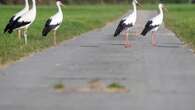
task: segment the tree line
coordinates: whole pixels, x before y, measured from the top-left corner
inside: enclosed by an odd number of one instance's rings
[[[115,4],[124,3],[131,2],[131,0],[61,0],[66,4]],[[164,3],[187,3],[193,1],[195,1],[195,0],[137,0],[139,1],[143,3],[143,2],[146,3],[156,3],[160,1]],[[24,0],[0,0],[0,3],[3,4],[20,4],[24,3]],[[54,0],[40,0],[40,4],[54,4],[52,3],[56,1]]]

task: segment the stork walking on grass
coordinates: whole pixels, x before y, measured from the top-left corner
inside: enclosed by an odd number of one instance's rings
[[[54,45],[57,45],[56,36],[56,32],[60,26],[63,21],[63,11],[62,13],[61,5],[63,5],[61,1],[59,0],[57,0],[56,4],[58,8],[58,12],[53,16],[49,18],[46,22],[43,30],[42,33],[43,36],[47,36],[50,31],[53,31],[53,39]]]
[[[25,32],[23,33],[24,35],[25,44],[27,44],[27,36],[28,38],[27,33],[27,31],[29,27],[34,21],[36,17],[36,1],[34,0],[32,0],[32,8],[28,11],[19,17],[15,20],[14,19],[12,26],[11,24],[8,30],[9,33],[11,33],[15,30],[22,30]]]
[[[28,11],[29,11],[29,4],[28,0],[25,0],[25,5],[24,9],[23,9],[10,18],[10,19],[4,30],[4,34],[5,33],[9,31],[10,32],[11,25],[12,26],[15,22],[16,20]],[[19,40],[20,38],[21,40],[21,30],[17,30]]]
[[[128,16],[122,19],[119,24],[114,34],[114,37],[116,37],[122,32],[126,33],[125,34],[124,39],[124,44],[125,48],[130,48],[131,46],[131,45],[128,39],[128,33],[131,27],[133,27],[135,25],[137,17],[137,12],[136,5],[142,6],[138,3],[138,2],[137,0],[133,0],[132,2],[133,8],[133,12]]]
[[[147,33],[151,31],[152,33],[152,44],[153,46],[157,46],[157,38],[156,33],[158,30],[160,26],[163,22],[164,15],[163,14],[164,5],[163,4],[159,4],[159,8],[160,12],[157,16],[149,20],[145,26],[144,30],[142,31],[141,35],[146,36]]]

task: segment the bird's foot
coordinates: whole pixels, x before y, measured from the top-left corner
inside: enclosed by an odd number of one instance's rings
[[[153,47],[157,47],[157,44],[155,43],[152,44]]]
[[[125,44],[124,47],[127,48],[131,48],[133,46],[130,44]]]

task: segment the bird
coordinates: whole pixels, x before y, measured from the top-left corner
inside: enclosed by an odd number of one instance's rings
[[[142,36],[146,36],[148,32],[150,32],[151,30],[152,34],[152,44],[154,47],[157,46],[156,33],[163,22],[164,15],[163,12],[164,6],[161,2],[158,6],[159,7],[160,13],[156,16],[149,20],[148,21],[146,24],[144,29],[141,34]]]
[[[58,12],[54,15],[49,18],[46,22],[42,32],[42,36],[47,36],[49,32],[53,31],[53,39],[54,45],[58,44],[56,42],[56,32],[59,28],[63,21],[63,13],[61,8],[61,4],[63,7],[63,3],[59,0],[57,0],[56,3],[56,4],[58,8]]]
[[[8,30],[8,34],[9,32],[10,34],[15,30],[22,30],[25,32],[23,33],[24,35],[25,44],[27,44],[27,36],[28,38],[27,33],[27,31],[30,25],[35,21],[36,17],[36,1],[34,0],[32,0],[32,8],[28,11],[22,15],[17,18],[17,19],[13,21],[12,26],[11,24]]]
[[[131,46],[131,45],[128,39],[128,32],[132,26],[133,27],[135,25],[137,17],[137,12],[136,5],[141,6],[137,0],[133,0],[132,2],[133,8],[133,12],[127,16],[122,19],[119,23],[117,28],[114,34],[114,37],[116,37],[122,32],[126,33],[125,34],[124,39],[124,47],[126,48],[130,48]]]
[[[29,4],[28,0],[25,0],[25,7],[20,11],[10,18],[9,21],[4,30],[4,33],[8,32],[11,27],[9,26],[12,26],[15,20],[22,16],[22,15],[28,11],[29,11]],[[18,38],[21,39],[21,31],[19,30],[17,31],[18,35]]]

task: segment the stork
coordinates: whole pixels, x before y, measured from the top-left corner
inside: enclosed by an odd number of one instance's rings
[[[14,23],[10,26],[8,33],[12,33],[14,30],[24,30],[24,34],[25,44],[27,44],[27,36],[28,38],[27,33],[27,31],[29,27],[34,21],[36,17],[36,1],[34,0],[32,0],[32,8],[21,16],[19,17],[15,20],[14,19]]]
[[[58,8],[58,12],[47,20],[46,22],[43,30],[42,33],[43,36],[47,36],[50,31],[53,31],[53,40],[55,46],[57,44],[56,37],[56,32],[60,26],[63,21],[63,13],[61,7],[61,5],[63,5],[61,1],[59,0],[57,0],[56,4]]]
[[[123,18],[120,22],[115,32],[114,37],[116,37],[122,32],[126,33],[125,34],[124,39],[124,47],[126,48],[130,48],[131,46],[131,45],[128,39],[128,31],[131,30],[129,29],[135,25],[137,17],[137,12],[136,5],[142,6],[138,3],[138,2],[137,0],[133,0],[132,2],[133,8],[133,12],[129,15],[128,16]]]
[[[24,9],[23,9],[10,18],[10,19],[4,30],[4,33],[8,32],[11,27],[9,26],[12,26],[15,20],[22,16],[22,15],[28,11],[29,11],[29,5],[28,0],[25,0],[25,5]],[[21,39],[21,30],[19,30],[17,31],[18,35],[18,38]]]
[[[160,26],[163,22],[164,14],[163,16],[163,11],[164,5],[160,3],[159,6],[160,13],[155,17],[154,17],[147,22],[144,29],[141,34],[142,36],[146,36],[147,33],[151,31],[152,33],[152,44],[155,48],[157,46],[157,42],[156,33],[158,30]]]

